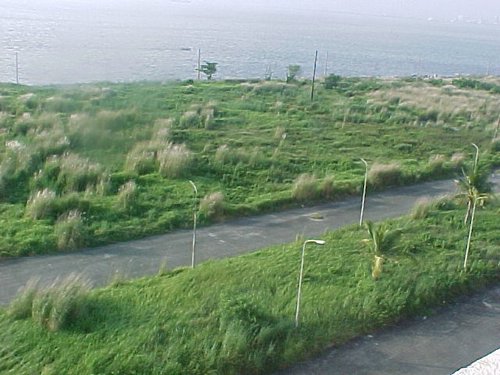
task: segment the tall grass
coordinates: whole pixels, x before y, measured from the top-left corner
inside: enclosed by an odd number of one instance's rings
[[[307,86],[299,82],[288,84],[280,81],[258,82],[170,83],[94,84],[75,87],[33,87],[0,85],[0,220],[4,229],[0,234],[0,254],[29,254],[48,250],[47,231],[52,235],[57,216],[73,209],[88,213],[86,224],[94,235],[87,238],[94,245],[158,232],[167,228],[186,226],[192,209],[192,193],[185,185],[188,179],[201,183],[205,191],[224,191],[228,214],[255,213],[289,205],[294,181],[301,174],[317,175],[317,198],[333,199],[358,192],[360,171],[355,164],[360,155],[369,160],[389,160],[400,165],[401,175],[392,182],[399,184],[441,177],[440,164],[429,160],[431,155],[447,155],[441,169],[447,175],[463,166],[447,157],[462,152],[470,141],[478,144],[485,153],[484,158],[490,165],[499,165],[500,158],[491,140],[498,117],[498,95],[481,90],[454,87],[447,78],[439,85],[423,80],[342,78],[338,86],[331,90],[319,90],[316,103],[311,105]],[[56,192],[55,211],[44,220],[27,220],[23,210],[31,196],[45,189]],[[119,202],[119,187],[134,179],[141,190],[140,208],[129,211],[127,221]],[[193,119],[180,120],[188,112],[194,112]],[[391,180],[382,178],[375,182],[384,185]],[[462,108],[453,109],[454,99]],[[130,230],[132,224],[141,230]],[[334,180],[322,176],[334,176]]]
[[[300,201],[306,201],[313,200],[317,198],[319,194],[318,180],[314,175],[306,174],[301,174],[295,179],[292,189],[292,197]]]
[[[61,215],[55,224],[54,230],[57,240],[57,245],[59,249],[76,249],[84,246],[86,239],[86,230],[83,221],[82,213],[77,210],[72,210],[62,215]]]
[[[130,180],[119,188],[118,195],[118,204],[121,209],[128,212],[132,210],[136,206],[138,198],[138,190],[135,181]]]
[[[144,142],[140,142],[135,144],[131,151],[127,155],[124,167],[126,171],[133,171],[139,174],[145,174],[150,173],[158,169],[157,160],[156,161],[157,153],[161,143],[157,142],[149,141]]]
[[[51,312],[57,298],[40,296],[40,302],[34,304],[35,320],[16,321],[0,312],[0,372],[25,374],[40,373],[49,363],[54,374],[133,374],[268,374],[310,357],[329,347],[337,347],[357,336],[363,336],[408,317],[426,315],[431,308],[452,302],[454,297],[498,282],[498,247],[495,241],[498,207],[489,207],[481,210],[475,233],[475,240],[481,242],[483,250],[472,253],[469,272],[461,272],[463,249],[461,225],[463,209],[435,208],[424,220],[397,219],[381,225],[384,241],[377,240],[380,246],[368,253],[362,242],[367,233],[356,225],[323,235],[325,247],[307,253],[302,299],[301,326],[297,329],[293,325],[301,242],[280,245],[244,256],[202,263],[193,270],[180,269],[149,278],[115,284],[92,292],[81,304],[89,314],[67,314],[69,319],[54,319],[65,324],[49,324],[51,316],[61,316]],[[384,257],[383,271],[375,282],[371,274],[374,254]],[[386,228],[403,228],[396,247],[388,246]],[[60,331],[43,332],[38,324]],[[57,354],[44,361],[48,353]],[[64,292],[64,297],[78,294]]]
[[[36,293],[33,303],[32,317],[34,321],[45,327],[51,331],[58,331],[69,327],[85,317],[87,313],[88,303],[88,293],[90,289],[90,282],[75,274],[71,274],[60,282],[56,282],[47,289]]]
[[[26,319],[32,316],[33,302],[39,290],[39,280],[32,277],[26,284],[18,293],[14,299],[12,300],[7,309],[7,314],[14,319]]]
[[[74,191],[79,192],[85,191],[88,187],[96,187],[102,178],[105,178],[105,173],[104,169],[100,164],[91,162],[89,159],[83,158],[77,154],[71,153],[64,153],[61,157],[51,157],[47,162],[49,168],[59,170],[57,177],[57,183],[61,190],[68,192]]]
[[[185,144],[179,144],[167,143],[162,149],[158,151],[157,158],[159,165],[159,172],[163,177],[176,178],[186,174],[190,167],[192,159],[191,151],[189,151]]]
[[[224,195],[220,192],[215,192],[207,195],[200,201],[199,212],[206,217],[210,218],[221,219],[224,215],[225,208]]]
[[[46,188],[44,190],[38,191],[30,197],[26,205],[25,214],[35,220],[40,219],[48,218],[53,216],[55,209],[56,193],[53,191]]]
[[[374,163],[370,168],[368,174],[368,183],[375,187],[381,187],[386,186],[399,185],[402,181],[402,176],[403,176],[401,167],[399,163],[392,163],[388,164]]]

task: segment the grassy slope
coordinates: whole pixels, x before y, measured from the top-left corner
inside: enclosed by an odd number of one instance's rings
[[[456,87],[442,81],[343,79],[340,89],[331,90],[319,89],[315,103],[309,102],[309,86],[300,84],[286,85],[280,82],[221,82],[186,84],[145,83],[84,85],[77,87],[20,87],[9,85],[0,85],[0,256],[26,255],[138,237],[188,225],[193,199],[188,179],[195,181],[202,196],[219,190],[225,195],[225,215],[252,213],[293,204],[291,193],[292,182],[302,173],[315,174],[320,180],[333,176],[335,189],[326,198],[357,191],[364,172],[358,157],[385,163],[400,162],[403,174],[398,183],[406,183],[449,175],[460,166],[450,160],[454,153],[463,152],[469,160],[473,150],[468,143],[475,142],[489,151],[491,137],[498,114],[500,95],[489,87]],[[181,176],[174,178],[161,176],[154,161],[147,174],[124,170],[128,154],[139,142],[159,141],[164,146],[169,142],[186,145],[192,152],[194,160]],[[58,195],[36,221],[25,207],[29,197],[46,188]],[[57,219],[75,209],[82,213],[81,221],[73,225],[76,238],[61,242],[62,229],[57,228]],[[54,159],[51,155],[66,153],[79,156],[79,166],[60,172],[62,156]],[[130,180],[136,181],[136,189],[125,204],[119,193],[120,187]],[[217,149],[226,144],[229,150],[224,161],[217,157]],[[482,159],[499,164],[498,151]],[[81,172],[84,158],[90,158],[87,172]],[[20,150],[6,147],[12,141],[20,142]],[[443,154],[439,163],[430,163],[429,158]],[[190,118],[189,112],[198,114]]]
[[[300,329],[294,329],[293,322],[301,243],[296,243],[272,248],[241,257],[205,263],[193,270],[179,270],[155,277],[124,283],[93,291],[88,302],[90,316],[61,331],[49,332],[29,320],[13,320],[0,310],[0,373],[87,374],[208,374],[263,373],[295,362],[331,345],[338,345],[353,337],[414,314],[427,313],[429,308],[449,301],[455,296],[499,280],[499,244],[498,219],[500,212],[498,205],[479,210],[477,214],[469,272],[463,273],[464,238],[467,231],[462,222],[464,210],[450,203],[430,212],[425,219],[413,220],[406,218],[391,221],[389,226],[403,228],[403,234],[396,249],[386,253],[385,267],[380,280],[373,281],[370,272],[372,258],[362,240],[366,235],[365,231],[352,227],[326,234],[324,247],[311,247],[307,250]]]

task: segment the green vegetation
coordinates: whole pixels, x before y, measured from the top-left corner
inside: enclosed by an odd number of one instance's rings
[[[308,85],[296,77],[289,83],[278,81],[241,81],[162,83],[102,84],[61,87],[30,87],[0,84],[0,257],[35,254],[125,240],[192,225],[192,190],[188,180],[195,181],[200,197],[206,197],[200,224],[230,216],[252,214],[318,200],[335,199],[350,194],[358,194],[363,181],[364,167],[358,162],[361,157],[370,162],[370,189],[453,176],[473,160],[472,141],[482,149],[481,160],[488,165],[500,165],[499,144],[494,135],[499,116],[500,94],[447,80],[381,79],[344,78],[335,76],[318,88],[315,102],[311,103]]]
[[[500,256],[498,244],[498,220],[500,209],[498,203],[477,209],[473,243],[467,272],[462,266],[467,227],[463,222],[465,205],[449,199],[426,205],[425,215],[418,219],[402,218],[371,227],[384,235],[377,235],[372,254],[366,251],[366,230],[356,225],[326,234],[323,238],[327,243],[319,249],[311,249],[306,255],[300,327],[295,329],[294,316],[302,242],[279,246],[240,257],[204,263],[194,269],[162,270],[158,276],[130,282],[122,281],[106,288],[89,292],[85,282],[74,277],[45,289],[30,284],[5,312],[0,309],[0,373],[33,374],[248,374],[267,373],[313,355],[326,347],[341,344],[348,340],[409,316],[429,313],[431,308],[450,301],[454,297],[500,280]],[[384,272],[372,279],[373,253],[384,256]],[[396,227],[400,235],[396,243],[388,244],[389,235]]]

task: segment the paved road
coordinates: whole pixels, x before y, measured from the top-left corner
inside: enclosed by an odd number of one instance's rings
[[[168,268],[190,265],[191,259],[191,231],[178,231],[168,234],[64,254],[8,259],[0,262],[0,305],[6,305],[26,282],[33,277],[39,278],[42,283],[48,282],[73,272],[81,273],[92,281],[95,286],[106,284],[117,276],[131,278],[157,273],[166,258]],[[313,207],[294,209],[278,213],[240,219],[226,223],[203,228],[198,231],[197,257],[200,262],[205,260],[233,256],[252,251],[271,245],[295,241],[297,234],[308,238],[319,235],[328,230],[358,222],[360,198],[352,198],[341,202],[335,202]],[[454,192],[456,188],[452,180],[446,180],[421,184],[369,195],[367,199],[365,218],[375,220],[399,216],[408,212],[417,199],[424,196],[438,196]],[[496,173],[492,178],[496,184],[500,187],[500,174]]]
[[[500,285],[470,298],[464,297],[458,302],[441,310],[435,315],[407,321],[375,334],[359,338],[337,349],[329,350],[319,357],[279,373],[283,375],[442,375],[449,375],[482,357],[500,348]],[[491,363],[487,365],[480,362],[471,368],[482,372],[459,372],[464,375],[499,375],[499,372],[485,372],[495,366]],[[499,362],[496,368],[500,368]]]

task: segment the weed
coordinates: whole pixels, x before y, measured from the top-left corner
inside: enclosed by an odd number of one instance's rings
[[[38,191],[30,197],[26,205],[25,214],[35,220],[40,219],[45,219],[53,216],[55,209],[56,193],[46,188],[40,191]]]
[[[83,319],[87,313],[88,303],[88,296],[90,288],[90,282],[86,280],[81,276],[76,274],[72,274],[61,280],[57,279],[49,287],[38,290],[34,295],[32,303],[32,316],[33,320],[50,331],[57,331],[67,328]]]
[[[86,238],[85,229],[81,212],[77,210],[72,210],[60,216],[54,227],[54,231],[57,238],[57,245],[59,249],[76,249],[83,246],[85,243]]]
[[[225,205],[224,200],[224,195],[220,192],[215,192],[205,196],[200,202],[200,213],[206,217],[219,219],[223,217]]]
[[[24,287],[20,291],[12,301],[9,305],[7,309],[7,314],[15,319],[26,319],[32,316],[33,300],[34,300],[39,288],[39,279],[30,279]]]
[[[398,185],[402,182],[402,172],[401,167],[399,163],[392,163],[388,164],[374,163],[371,167],[368,173],[368,183],[375,187]]]
[[[123,185],[119,188],[118,195],[118,201],[119,207],[123,210],[127,212],[131,211],[137,203],[138,195],[137,185],[136,185],[135,181],[129,181]]]
[[[184,144],[176,145],[178,144],[168,143],[165,147],[158,151],[157,158],[159,165],[159,171],[162,176],[172,178],[179,177],[188,172],[192,159],[191,153]]]
[[[294,182],[292,189],[292,197],[300,201],[308,201],[313,200],[317,198],[319,193],[318,182],[317,178],[313,175],[307,174],[300,174]]]

